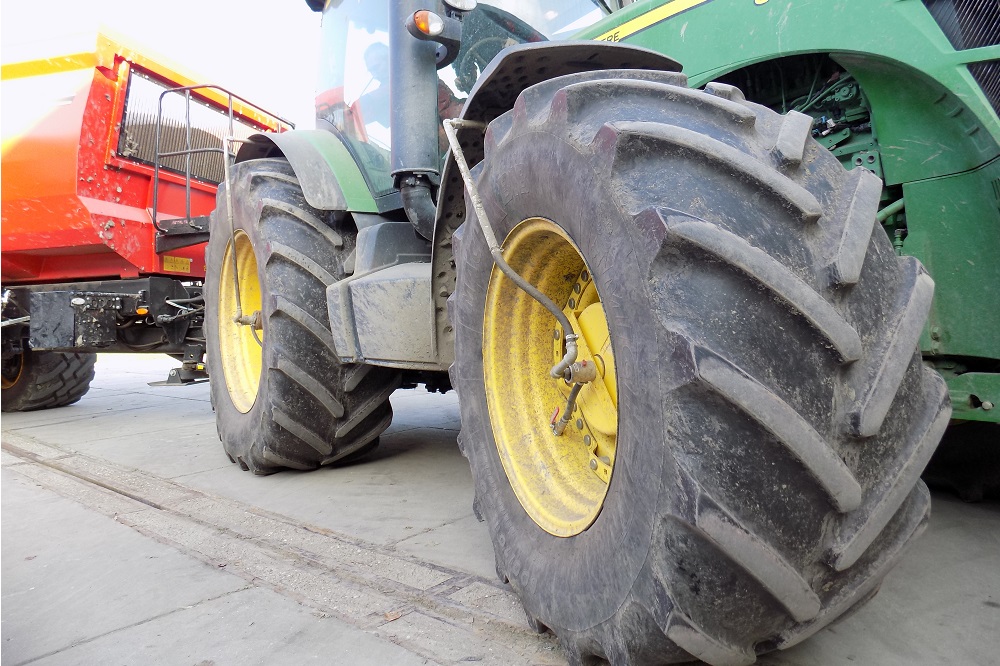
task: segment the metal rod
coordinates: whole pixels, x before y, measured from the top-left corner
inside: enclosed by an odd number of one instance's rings
[[[496,266],[517,286],[553,314],[563,329],[566,347],[566,353],[562,360],[549,371],[552,378],[563,378],[563,373],[577,358],[577,339],[569,320],[559,307],[548,297],[528,282],[509,266],[502,256],[502,249],[499,245],[479,195],[457,136],[457,129],[464,127],[485,130],[486,126],[483,122],[466,121],[459,119],[445,119],[443,124],[452,152],[464,180],[482,231]]]
[[[191,90],[185,91],[185,114],[186,136],[185,186],[185,218],[191,220],[191,161],[192,157],[191,153],[192,147],[191,142],[192,134],[190,109],[191,101]]]
[[[234,135],[234,99],[238,101],[250,109],[275,119],[281,124],[294,128],[294,124],[283,118],[218,85],[212,84],[197,84],[172,88],[163,91],[158,98],[158,107],[155,137],[155,151],[153,163],[154,169],[152,207],[151,215],[152,223],[157,232],[164,233],[168,230],[161,227],[157,220],[161,162],[162,158],[186,155],[186,219],[191,220],[190,183],[191,156],[195,154],[225,152],[225,146],[222,150],[215,148],[191,149],[190,99],[192,91],[213,90],[225,95],[227,99],[228,123],[229,135]],[[185,105],[187,141],[187,150],[161,153],[161,130],[163,123],[163,103],[166,95],[182,93],[185,97]]]
[[[224,177],[225,195],[227,207],[227,214],[230,230],[230,243],[233,271],[234,286],[236,297],[237,311],[233,318],[236,322],[242,315],[242,309],[236,252],[235,223],[233,209],[233,200],[231,188],[231,171],[230,162],[228,157],[229,147],[229,137],[224,138],[224,148],[226,155],[224,158]]]
[[[160,153],[160,157],[166,157],[179,156],[188,154],[211,153],[224,153],[225,151],[219,148],[197,148],[197,149],[173,151],[169,152]]]
[[[571,418],[572,411],[574,410],[576,400],[583,386],[582,382],[573,385],[567,400],[563,415],[560,420],[552,425],[553,432],[558,436],[562,435]]]
[[[153,226],[157,231],[162,233],[164,230],[159,226],[157,218],[158,208],[159,177],[160,165],[160,151],[163,104],[164,92],[158,97],[158,110],[155,137],[154,170],[153,189],[153,198],[151,215]]]

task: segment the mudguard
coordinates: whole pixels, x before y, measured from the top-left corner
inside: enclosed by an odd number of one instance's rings
[[[364,178],[353,157],[341,141],[333,133],[323,130],[296,130],[280,133],[263,133],[252,135],[237,153],[236,163],[267,157],[285,156],[298,178],[307,203],[317,209],[369,213],[380,212]]]

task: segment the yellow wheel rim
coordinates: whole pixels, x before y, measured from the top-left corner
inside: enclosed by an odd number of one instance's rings
[[[257,398],[262,366],[262,346],[257,339],[263,340],[263,331],[254,329],[253,324],[243,324],[233,321],[238,312],[237,295],[234,281],[233,264],[234,242],[239,284],[239,302],[244,316],[250,316],[261,311],[262,302],[257,263],[252,244],[244,231],[237,231],[226,250],[220,275],[218,324],[219,332],[220,362],[228,391],[234,405],[241,413],[249,412]]]
[[[519,223],[503,241],[504,257],[513,269],[562,307],[579,338],[578,360],[597,364],[598,379],[583,386],[569,424],[562,436],[556,436],[550,427],[557,409],[561,418],[571,388],[565,381],[552,379],[548,372],[564,354],[563,331],[553,316],[494,267],[487,290],[483,335],[484,378],[490,419],[499,455],[512,488],[525,511],[542,529],[556,536],[568,537],[581,533],[595,521],[603,505],[613,472],[618,424],[616,375],[610,337],[604,310],[590,272],[578,248],[561,228],[546,219],[532,218]]]

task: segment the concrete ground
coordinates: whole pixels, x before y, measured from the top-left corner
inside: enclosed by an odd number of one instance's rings
[[[363,462],[341,468],[254,478],[228,461],[217,438],[206,385],[182,388],[152,388],[145,383],[165,378],[174,361],[164,356],[101,356],[92,390],[79,404],[56,410],[2,416],[2,617],[0,623],[0,660],[4,665],[37,664],[409,664],[440,663],[561,664],[566,662],[554,638],[529,632],[514,595],[497,582],[487,530],[471,515],[472,477],[455,441],[459,424],[456,398],[409,389],[392,396],[395,418],[378,451]],[[801,645],[758,660],[769,666],[1000,664],[1000,502],[966,505],[947,495],[935,494],[931,525],[865,607]]]

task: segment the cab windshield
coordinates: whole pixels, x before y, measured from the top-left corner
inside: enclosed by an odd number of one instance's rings
[[[323,15],[323,61],[317,104],[317,117],[334,125],[362,170],[374,197],[386,196],[395,190],[389,173],[390,129],[388,3],[369,0],[332,0]],[[462,47],[454,63],[439,71],[438,106],[440,119],[457,116],[477,79],[487,65],[502,49],[514,44],[571,38],[576,33],[603,18],[609,11],[603,0],[551,0],[540,2],[521,0],[484,0],[464,18]]]

